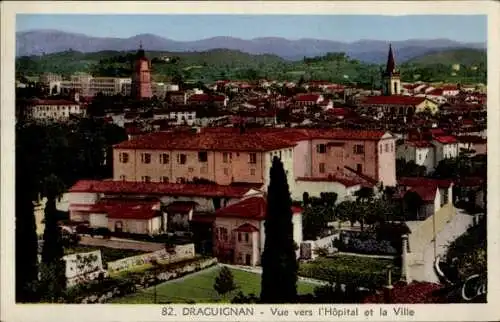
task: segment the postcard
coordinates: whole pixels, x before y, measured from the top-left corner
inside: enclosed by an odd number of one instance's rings
[[[340,2],[216,2],[2,2],[2,225],[2,320],[186,321],[491,321],[500,318],[495,304],[498,300],[498,184],[499,60],[498,2]]]

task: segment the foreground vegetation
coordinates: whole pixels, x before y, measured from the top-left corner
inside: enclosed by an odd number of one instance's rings
[[[338,283],[345,284],[352,283],[358,286],[373,289],[386,285],[388,281],[388,266],[392,267],[392,277],[393,281],[397,281],[400,277],[400,268],[397,261],[393,260],[342,255],[337,255],[331,258],[320,258],[308,263],[302,264],[299,269],[299,276],[314,278],[334,283]]]
[[[158,302],[186,303],[200,303],[221,302],[228,301],[232,298],[240,291],[246,294],[252,294],[259,295],[261,286],[261,277],[259,274],[238,270],[231,269],[237,289],[223,296],[217,293],[214,289],[214,281],[220,269],[218,268],[212,268],[196,274],[161,284],[156,287],[157,296]],[[154,288],[149,288],[137,293],[121,298],[116,299],[113,303],[129,304],[136,303],[140,303],[145,304],[154,302]],[[298,293],[301,294],[313,293],[315,285],[302,282],[298,282]]]

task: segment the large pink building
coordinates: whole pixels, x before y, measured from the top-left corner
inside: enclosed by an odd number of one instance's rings
[[[267,187],[272,157],[277,156],[282,160],[288,179],[289,186],[293,191],[296,178],[325,178],[337,177],[342,178],[357,177],[370,178],[372,182],[380,182],[387,186],[394,186],[396,182],[395,160],[396,156],[395,137],[387,131],[363,131],[328,129],[249,129],[241,133],[240,129],[222,128],[208,128],[199,133],[187,132],[163,132],[147,134],[119,144],[114,147],[114,180],[154,182],[187,182],[202,178],[223,185],[236,182],[261,183]]]

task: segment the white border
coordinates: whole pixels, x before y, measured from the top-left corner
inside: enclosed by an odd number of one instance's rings
[[[500,168],[499,138],[500,108],[499,90],[500,52],[499,3],[492,1],[385,1],[305,2],[291,1],[201,2],[88,2],[9,1],[1,3],[1,54],[2,59],[1,80],[1,208],[1,319],[6,321],[79,320],[107,321],[204,320],[216,321],[225,320],[252,321],[305,320],[313,321],[328,320],[368,320],[362,314],[358,317],[294,317],[292,308],[313,308],[311,305],[283,306],[291,309],[289,317],[281,318],[271,316],[268,305],[256,306],[256,311],[263,311],[251,318],[193,317],[161,317],[161,305],[47,305],[43,304],[15,305],[13,295],[14,281],[14,103],[15,17],[16,13],[38,13],[153,14],[313,14],[399,15],[412,14],[488,14],[488,196],[488,256],[489,285],[488,290],[488,304],[440,305],[405,305],[416,310],[416,315],[404,319],[417,321],[491,321],[500,319],[500,310],[493,305],[499,300],[499,279],[500,273],[498,256],[500,252],[498,228],[500,224],[498,213],[498,197],[500,193],[498,175]],[[357,305],[361,311],[372,308],[377,312],[381,306],[392,309],[392,305]],[[372,320],[403,320],[392,315],[385,318],[375,316]],[[332,305],[336,307],[357,307],[350,305]]]

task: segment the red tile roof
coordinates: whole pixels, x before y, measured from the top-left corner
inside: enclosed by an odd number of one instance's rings
[[[240,198],[251,189],[247,186],[232,186],[209,184],[187,184],[165,183],[155,183],[114,181],[80,180],[70,188],[68,192],[77,192],[100,193],[113,194],[146,195],[161,195],[184,196],[211,197],[217,197]],[[261,188],[262,184],[255,184],[255,189]]]
[[[394,96],[370,96],[366,97],[361,101],[360,105],[409,105],[414,106],[419,104],[425,101],[425,97],[416,97],[396,95]]]
[[[107,199],[106,200],[102,200],[95,204],[91,205],[85,204],[71,204],[69,208],[70,211],[76,211],[98,213],[107,214],[107,218],[122,219],[128,219],[145,220],[160,216],[160,201],[156,200],[148,200],[114,199],[113,200]]]
[[[267,202],[265,198],[261,196],[256,196],[243,199],[235,203],[220,209],[215,212],[216,217],[232,217],[257,220],[265,220],[267,211]],[[295,212],[292,206],[292,214],[299,214]]]
[[[259,230],[259,229],[252,225],[248,223],[245,223],[234,230],[234,231],[239,232],[247,232],[251,233],[254,232],[258,232]]]
[[[406,191],[405,194],[412,192],[417,193],[424,202],[434,202],[436,195],[437,187],[433,185],[434,186],[415,186]]]
[[[446,179],[438,179],[422,177],[403,177],[398,179],[398,184],[401,185],[410,187],[419,186],[436,186],[440,188],[449,188],[452,183],[452,180]]]
[[[193,101],[199,102],[203,102],[216,101],[221,102],[225,100],[225,96],[219,95],[198,94],[197,94],[192,94],[188,99],[188,101],[194,102]]]
[[[438,136],[434,138],[434,140],[442,144],[450,144],[457,143],[457,139],[453,136],[449,136],[450,135],[446,136]]]
[[[160,132],[144,135],[128,141],[125,141],[114,146],[117,149],[147,149],[170,150],[197,150],[220,151],[249,151],[262,152],[275,150],[292,147],[296,145],[294,142],[278,138],[272,135],[264,133],[250,133],[248,132],[236,134],[234,131],[229,133],[206,131],[199,133],[172,133]]]
[[[320,96],[321,95],[313,94],[301,94],[297,95],[293,98],[297,101],[304,102],[312,102],[310,101],[316,102],[319,100]]]

